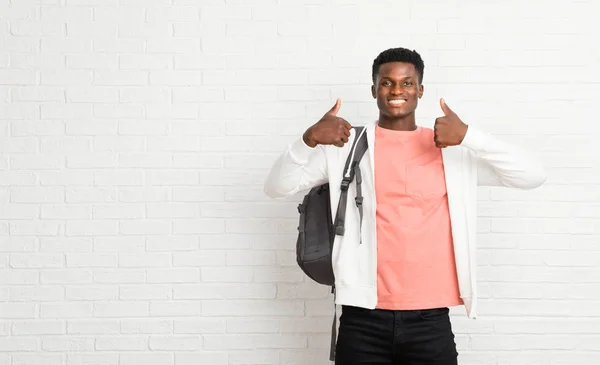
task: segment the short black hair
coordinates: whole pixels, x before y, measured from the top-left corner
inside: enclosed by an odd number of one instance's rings
[[[419,84],[422,84],[424,71],[424,63],[420,55],[414,50],[399,47],[397,48],[391,48],[383,51],[374,59],[372,69],[372,75],[373,83],[375,84],[377,75],[382,64],[390,62],[404,62],[413,64],[419,76]]]

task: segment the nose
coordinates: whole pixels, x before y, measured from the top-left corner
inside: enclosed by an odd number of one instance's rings
[[[403,93],[403,90],[400,84],[397,84],[393,86],[391,90],[391,93],[395,95],[399,95]]]

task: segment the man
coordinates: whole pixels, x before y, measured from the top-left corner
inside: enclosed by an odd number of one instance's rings
[[[393,48],[382,52],[373,62],[372,96],[377,101],[379,119],[365,127],[369,148],[361,162],[364,218],[360,228],[357,208],[349,203],[346,212],[346,234],[336,237],[333,249],[333,265],[335,277],[336,303],[342,306],[336,349],[336,365],[456,365],[458,355],[448,313],[451,306],[465,306],[468,317],[476,318],[477,303],[476,280],[476,198],[478,185],[531,189],[540,186],[546,179],[543,167],[523,151],[468,125],[441,99],[441,116],[437,118],[433,129],[416,126],[415,111],[424,91],[423,82],[424,63],[417,52],[402,48]],[[329,181],[332,207],[337,207],[344,165],[356,134],[350,123],[336,115],[342,104],[338,98],[333,108],[286,149],[275,163],[265,183],[265,193],[272,198],[284,198]],[[357,192],[350,186],[349,197]]]

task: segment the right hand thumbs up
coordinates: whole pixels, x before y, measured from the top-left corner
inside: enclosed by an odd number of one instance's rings
[[[336,101],[336,102],[333,107],[332,107],[328,113],[334,116],[337,116],[337,114],[341,106],[341,99],[338,98]]]
[[[344,119],[336,116],[341,107],[341,100],[337,98],[335,105],[315,124],[309,128],[308,128],[303,137],[304,141],[308,146],[313,147],[319,144],[326,145],[334,145],[338,147],[343,147],[348,141],[348,137],[350,136],[351,124]]]

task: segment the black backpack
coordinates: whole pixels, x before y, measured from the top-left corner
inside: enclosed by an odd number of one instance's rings
[[[329,183],[314,187],[305,195],[302,203],[298,205],[299,216],[298,234],[296,249],[297,263],[306,275],[318,283],[332,287],[332,292],[335,293],[335,280],[332,265],[332,252],[335,235],[344,235],[345,215],[347,203],[348,189],[352,181],[356,178],[356,193],[355,202],[359,212],[360,220],[362,224],[363,212],[362,204],[363,200],[361,187],[362,179],[359,164],[368,147],[366,135],[363,127],[355,127],[355,138],[344,168],[344,175],[341,185],[341,194],[336,213],[335,219],[332,223]],[[332,328],[332,339],[330,361],[334,360],[334,354],[336,322],[334,316],[334,322]]]

